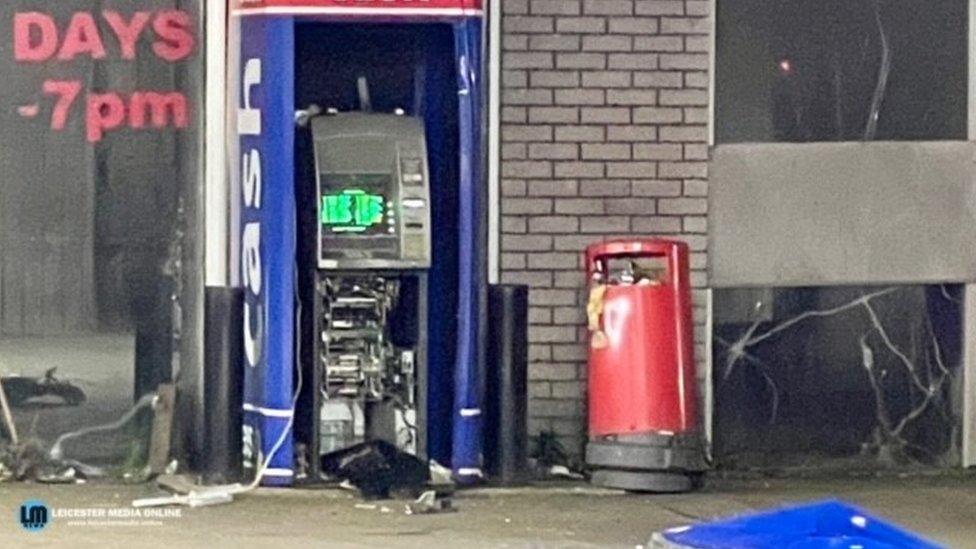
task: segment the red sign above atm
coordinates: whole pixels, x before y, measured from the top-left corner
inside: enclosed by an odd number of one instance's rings
[[[310,15],[368,17],[461,17],[482,15],[484,0],[236,0],[232,0],[233,10],[236,14],[242,15],[253,14]]]

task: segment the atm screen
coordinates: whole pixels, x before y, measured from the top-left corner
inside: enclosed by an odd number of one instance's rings
[[[328,232],[338,235],[351,236],[377,236],[395,232],[395,223],[389,218],[387,205],[390,198],[387,194],[392,176],[385,174],[341,174],[323,174],[322,194],[320,200],[321,223]]]

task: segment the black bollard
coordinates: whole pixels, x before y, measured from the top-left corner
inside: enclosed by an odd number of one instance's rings
[[[211,287],[205,292],[206,306],[204,386],[205,447],[200,460],[206,482],[219,484],[240,481],[243,473],[243,440],[242,436],[243,414],[243,290],[239,288],[221,288]]]
[[[491,285],[488,292],[488,341],[486,399],[485,463],[489,481],[496,484],[509,485],[522,483],[528,478],[527,463],[528,441],[527,412],[528,389],[527,382],[528,354],[528,287],[521,285]]]

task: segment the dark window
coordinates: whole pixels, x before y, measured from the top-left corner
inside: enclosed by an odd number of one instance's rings
[[[717,5],[716,98],[715,132],[717,142],[806,142],[821,141],[966,139],[967,101],[967,3],[963,0],[719,0]]]

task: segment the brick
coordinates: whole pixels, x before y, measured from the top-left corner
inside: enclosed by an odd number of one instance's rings
[[[557,126],[555,129],[555,141],[560,142],[590,142],[603,141],[606,136],[605,128],[601,126]]]
[[[708,197],[708,180],[692,179],[688,179],[684,181],[684,187],[683,192],[684,196],[697,197]]]
[[[652,126],[643,126],[628,125],[624,126],[609,126],[607,129],[607,140],[612,142],[616,141],[631,142],[644,142],[648,141],[652,142],[657,140],[657,129]]]
[[[579,72],[573,71],[533,71],[529,74],[532,87],[540,87],[545,88],[554,87],[558,88],[575,87],[579,85],[580,79]]]
[[[701,216],[687,216],[683,218],[683,231],[691,233],[707,233],[708,228],[707,217]],[[698,268],[705,268],[702,266]]]
[[[581,272],[564,270],[564,271],[553,272],[553,287],[558,288],[570,288],[583,289],[585,285],[585,277]],[[580,303],[584,302],[586,298],[581,298]],[[580,249],[585,249],[585,245],[584,247]]]
[[[631,162],[618,162],[608,163],[607,170],[607,176],[613,178],[652,178],[656,176],[657,170],[657,163],[645,161],[633,161]]]
[[[581,110],[581,122],[586,123],[606,123],[610,124],[617,123],[626,123],[630,122],[631,113],[629,108],[617,107],[583,107]]]
[[[656,144],[635,144],[633,147],[634,158],[644,160],[680,160],[684,157],[681,144]]]
[[[517,35],[507,34],[503,36],[502,43],[502,47],[503,51],[525,51],[529,49],[528,42],[528,37],[525,35]]]
[[[668,142],[707,142],[707,130],[706,126],[667,126],[659,128],[659,136],[661,141]]]
[[[549,288],[552,284],[552,273],[540,271],[506,271],[501,274],[501,282],[507,284],[516,284],[527,285],[533,288]]]
[[[569,53],[561,52],[556,54],[555,59],[555,66],[561,69],[602,69],[606,67],[607,61],[606,54],[600,53]]]
[[[552,324],[552,307],[529,307],[529,324]]]
[[[502,87],[509,88],[515,88],[526,87],[528,84],[528,73],[524,70],[503,70],[501,78]]]
[[[503,30],[505,34],[514,33],[548,33],[553,32],[554,24],[554,19],[550,17],[508,16],[503,18]]]
[[[502,102],[508,105],[551,105],[553,101],[553,95],[552,90],[544,89],[527,88],[523,89],[508,89],[502,91]]]
[[[551,395],[550,384],[548,381],[533,381],[528,384],[528,394],[530,399],[543,398],[549,397]]]
[[[683,51],[684,47],[684,40],[679,36],[640,36],[635,38],[634,43],[634,51],[645,51],[668,52]]]
[[[633,40],[630,36],[622,35],[589,35],[582,38],[582,49],[585,51],[604,51],[608,52],[615,51],[631,51],[633,44]]]
[[[660,68],[665,69],[675,69],[688,70],[690,69],[703,70],[708,70],[708,55],[700,53],[668,53],[666,54],[660,54]]]
[[[627,215],[653,215],[656,211],[656,199],[650,198],[631,198],[620,199],[606,199],[606,210],[608,214]]]
[[[501,202],[501,210],[503,214],[508,215],[528,214],[533,215],[552,213],[552,200],[544,198],[503,198]]]
[[[552,173],[552,167],[551,163],[543,161],[510,161],[502,163],[501,173],[503,177],[550,177]]]
[[[573,233],[577,231],[579,227],[579,218],[572,216],[546,216],[544,217],[534,217],[529,219],[529,231],[534,234],[543,233]],[[690,214],[696,212],[686,212]]]
[[[527,184],[524,180],[516,179],[503,179],[501,181],[501,186],[502,196],[507,197],[522,196],[526,195]]]
[[[579,119],[579,112],[577,108],[571,107],[529,107],[528,121],[532,123],[564,123],[577,122]]]
[[[683,1],[679,0],[638,0],[635,5],[635,10],[638,15],[651,15],[655,16],[666,15],[684,15],[685,11],[685,6]]]
[[[532,143],[528,145],[528,154],[531,159],[551,159],[555,160],[572,159],[578,158],[579,154],[577,145],[573,144],[551,143]]]
[[[599,162],[557,162],[554,167],[555,177],[566,178],[598,178],[604,176],[604,164]]]
[[[710,30],[710,24],[708,18],[702,17],[663,17],[661,20],[661,32],[665,34],[708,34]]]
[[[577,305],[577,292],[572,290],[560,289],[533,289],[530,291],[529,300],[530,305],[547,305],[551,306],[566,305]],[[575,329],[574,332],[574,338],[563,341],[571,341],[575,340]]]
[[[663,214],[706,214],[708,210],[707,205],[707,200],[702,198],[667,198],[660,199],[658,204],[659,212]]]
[[[709,152],[707,144],[683,144],[683,158],[687,160],[709,160]]]
[[[680,181],[670,180],[641,179],[632,181],[632,192],[633,196],[674,197],[681,196],[682,192],[682,185]]]
[[[553,399],[567,399],[580,400],[583,393],[582,385],[580,381],[556,381],[551,382]],[[574,423],[570,423],[566,425],[566,430],[571,432],[569,434],[579,434],[579,426]]]
[[[502,160],[518,160],[527,158],[527,151],[525,143],[503,143],[501,147],[500,154]]]
[[[611,69],[632,69],[636,70],[645,69],[654,69],[658,68],[659,54],[645,53],[613,53],[608,55],[608,61],[607,66]]]
[[[659,30],[659,22],[656,18],[622,17],[618,18],[614,17],[609,19],[609,29],[611,33],[624,34],[637,34],[641,35],[656,34]]]
[[[659,164],[659,177],[666,178],[703,178],[708,176],[708,164],[705,162],[663,162]]]
[[[534,142],[545,141],[551,141],[553,137],[553,131],[552,127],[543,125],[522,125],[506,124],[501,126],[500,135],[502,142],[525,142],[530,141]]]
[[[588,360],[588,351],[586,345],[553,344],[551,349],[553,360],[558,361],[577,361],[582,362]]]
[[[619,90],[613,89],[607,91],[607,105],[655,105],[657,102],[657,90],[632,89],[626,90]]]
[[[633,0],[584,0],[583,13],[595,15],[629,15],[633,13],[634,5]]]
[[[502,235],[501,240],[501,247],[502,251],[549,251],[552,247],[552,237],[547,235]]]
[[[563,251],[567,250],[581,253],[591,244],[600,240],[599,238],[592,235],[561,235],[554,237],[554,249]]]
[[[685,4],[686,14],[690,16],[702,16],[700,17],[708,16],[710,13],[709,0],[686,0]]]
[[[533,215],[552,213],[552,201],[547,198],[502,198],[502,213],[506,215]]]
[[[683,121],[689,124],[707,124],[709,121],[709,112],[708,108],[684,108],[683,111],[684,114]]]
[[[541,180],[533,180],[528,182],[528,194],[532,196],[574,196],[577,192],[577,182],[574,180],[558,180],[545,179]]]
[[[574,327],[566,326],[532,326],[529,331],[529,341],[533,343],[559,343],[572,342],[576,340],[576,331]],[[533,296],[537,295],[548,290],[534,290],[530,292],[530,302]]]
[[[530,11],[534,14],[567,15],[575,15],[580,13],[580,0],[530,0]]]
[[[561,89],[556,91],[555,96],[555,103],[562,105],[603,105],[605,102],[605,95],[604,90],[598,89]]]
[[[514,253],[501,253],[499,257],[500,266],[502,270],[511,270],[524,269],[527,263],[526,258],[526,254]]]
[[[633,82],[635,87],[675,88],[679,88],[683,86],[683,73],[674,71],[670,72],[664,71],[635,71],[633,75]]]
[[[629,231],[630,223],[629,217],[623,216],[604,216],[600,217],[585,217],[580,219],[580,233],[604,233],[625,232]]]
[[[708,104],[708,92],[705,90],[661,90],[659,95],[660,105],[686,105],[695,106]]]
[[[577,417],[581,416],[581,403],[580,399],[564,399],[560,400],[554,399],[537,399],[529,402],[529,413],[531,416],[550,417]]]
[[[693,269],[703,269],[707,268],[708,264],[707,259],[707,253],[690,253],[690,267]],[[702,323],[707,319],[707,315],[703,313]],[[691,217],[684,217],[685,221],[691,219]],[[707,219],[705,218],[698,218],[701,219]]]
[[[586,198],[575,198],[571,199],[568,198],[564,199],[555,199],[555,213],[560,214],[595,215],[605,214],[604,201],[600,199]]]
[[[551,360],[551,349],[550,345],[537,343],[529,345],[528,359],[530,363],[541,362],[547,362]],[[529,378],[532,379],[531,370],[531,366]]]
[[[650,216],[636,217],[632,219],[632,231],[636,233],[649,234],[669,234],[681,232],[682,228],[681,217]]]
[[[559,17],[556,22],[556,30],[561,33],[588,33],[601,34],[606,32],[606,22],[604,18],[600,17]]]
[[[582,85],[585,87],[603,88],[626,87],[630,87],[632,80],[631,73],[627,71],[587,71],[582,73]]]
[[[684,48],[686,52],[696,52],[709,53],[712,44],[710,36],[691,36],[688,35],[684,36],[685,48]]]
[[[524,107],[517,107],[503,106],[501,112],[501,121],[505,123],[523,123],[527,121],[527,109]]]
[[[540,68],[544,69],[553,67],[553,55],[548,52],[507,52],[502,54],[502,66],[506,69],[531,68]]]
[[[529,10],[529,5],[528,0],[502,0],[501,5],[503,14],[527,14]]]
[[[701,71],[694,71],[684,73],[684,82],[686,87],[691,88],[709,88],[709,77],[707,72]]]
[[[581,42],[579,36],[566,34],[554,34],[548,35],[538,34],[529,37],[528,42],[529,48],[533,50],[572,51],[579,51]]]
[[[639,124],[664,124],[677,122],[681,122],[681,109],[673,109],[657,107],[639,107],[634,110],[634,123]]]
[[[581,158],[587,160],[631,159],[631,149],[629,144],[604,144],[588,143],[581,146]]]
[[[554,270],[575,269],[579,267],[580,260],[580,256],[577,254],[561,252],[553,253],[535,253],[528,256],[529,269],[547,269]]]
[[[577,379],[578,364],[568,362],[558,363],[545,362],[531,364],[528,369],[529,380],[566,380]]]
[[[606,179],[602,180],[589,180],[580,182],[579,196],[600,197],[627,196],[630,194],[630,182],[626,180],[619,180]]]

